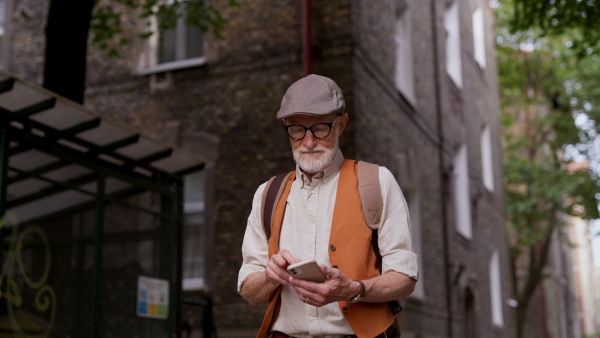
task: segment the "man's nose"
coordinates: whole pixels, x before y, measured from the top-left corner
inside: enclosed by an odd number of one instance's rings
[[[314,148],[317,144],[316,139],[312,133],[312,132],[309,128],[306,132],[305,136],[303,139],[303,144],[306,148],[310,149]]]

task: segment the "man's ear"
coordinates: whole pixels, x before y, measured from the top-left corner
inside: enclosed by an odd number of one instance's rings
[[[339,132],[338,136],[341,136],[347,124],[349,119],[348,114],[344,113],[343,115],[339,117],[338,121],[339,125]]]

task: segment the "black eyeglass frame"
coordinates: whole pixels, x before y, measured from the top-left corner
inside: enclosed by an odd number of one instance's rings
[[[302,125],[284,125],[286,132],[291,139],[298,140],[302,140],[306,135],[306,130],[310,130],[313,136],[314,137],[318,139],[323,139],[327,138],[330,134],[333,127],[333,126],[337,120],[338,117],[344,115],[340,113],[338,113],[335,119],[330,123],[320,123],[314,124],[310,127],[306,127]],[[329,127],[329,130],[326,136],[322,137],[317,137],[312,129],[312,128],[318,125],[325,125]],[[290,127],[300,127],[304,128],[304,132],[301,138],[295,138],[290,135],[289,130]]]

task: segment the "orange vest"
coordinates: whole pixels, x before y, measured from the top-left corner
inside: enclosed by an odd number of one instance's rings
[[[358,186],[356,160],[345,160],[341,166],[329,243],[329,256],[332,267],[336,265],[341,272],[350,279],[364,280],[381,275],[376,266],[376,257],[371,244],[372,231],[366,224],[362,210]],[[339,308],[355,333],[359,337],[372,338],[383,332],[391,326],[396,317],[391,313],[390,309],[386,303],[368,303],[364,302],[350,303],[346,301],[339,301]],[[269,242],[268,249],[269,257],[279,252],[279,240],[287,198],[296,175],[294,171],[288,179],[280,200],[276,208],[273,220],[272,232]],[[270,297],[266,313],[257,336],[266,338],[280,300],[281,286]]]

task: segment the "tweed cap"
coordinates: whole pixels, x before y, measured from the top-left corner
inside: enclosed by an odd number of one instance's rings
[[[297,81],[289,87],[282,100],[280,108],[277,114],[277,119],[282,119],[297,114],[320,115],[327,115],[335,112],[344,113],[345,103],[342,92],[336,83],[329,78],[322,76],[311,74]]]

